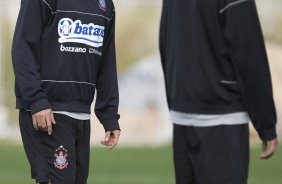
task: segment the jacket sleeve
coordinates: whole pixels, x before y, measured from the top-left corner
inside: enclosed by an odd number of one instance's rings
[[[168,90],[166,76],[166,53],[167,43],[166,45],[167,39],[167,26],[168,26],[166,22],[167,22],[168,16],[168,11],[169,7],[168,2],[167,0],[163,0],[163,4],[161,18],[160,25],[159,42],[159,47],[161,62],[162,67],[165,80],[165,86],[167,101],[169,109],[170,107],[170,101],[168,95]]]
[[[161,63],[163,68],[164,74],[165,72],[165,55],[166,51],[165,50],[166,46],[167,26],[166,22],[167,20],[167,1],[165,0],[163,0],[162,12],[161,17],[160,25],[159,42],[159,48],[161,60]]]
[[[223,23],[223,30],[227,44],[230,48],[231,59],[235,68],[245,107],[248,112],[252,122],[260,137],[263,141],[267,141],[276,138],[276,112],[273,97],[271,77],[264,41],[256,7],[254,0],[225,0],[219,12]]]
[[[40,71],[40,46],[41,34],[45,23],[46,24],[51,13],[46,0],[22,0],[14,36],[12,48],[12,57],[14,72],[15,74],[16,84],[19,88],[21,97],[30,104],[30,107],[33,114],[42,110],[50,108],[47,96],[44,92],[41,86]]]
[[[120,129],[118,121],[120,117],[118,113],[119,97],[116,66],[115,42],[115,14],[113,9],[113,18],[109,21],[108,31],[104,42],[103,53],[101,60],[100,66],[99,67],[96,85],[97,93],[95,108],[95,113],[97,117],[104,127],[105,131],[121,130]]]

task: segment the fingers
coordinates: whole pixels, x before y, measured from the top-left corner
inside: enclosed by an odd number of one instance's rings
[[[36,117],[32,116],[32,120],[33,124],[35,130],[38,131],[37,120],[36,122]]]
[[[120,131],[118,130],[113,131],[112,132],[110,131],[106,132],[105,137],[105,138],[102,142],[101,140],[101,144],[102,144],[108,147],[108,150],[110,150],[114,148],[118,143],[119,138],[120,134]]]
[[[51,122],[54,124],[56,124],[53,112],[51,112]]]
[[[42,129],[46,129],[47,125],[46,121],[48,118],[48,116],[44,117],[46,116],[41,116],[39,117],[41,126],[39,125],[38,124],[39,129],[42,128]]]
[[[49,116],[49,118],[48,116],[46,120],[47,124],[47,130],[49,135],[53,134],[52,133],[52,125],[51,116]]]
[[[110,150],[117,146],[120,134],[120,131],[116,130],[114,131],[113,132],[113,140],[112,144],[109,148],[109,150]]]
[[[54,116],[51,109],[48,109],[44,110],[34,114],[32,117],[33,121],[33,125],[35,129],[35,130],[39,130],[43,131],[48,132],[49,135],[53,134],[52,133],[52,123],[55,124]]]
[[[111,137],[111,132],[109,130],[107,133],[106,131],[104,142],[109,142],[109,141]]]
[[[262,152],[265,152],[267,149],[267,145],[268,143],[267,142],[263,142],[262,145]]]
[[[276,139],[269,141],[265,144],[264,142],[263,148],[263,150],[265,145],[266,148],[262,154],[260,156],[261,159],[269,159],[275,152],[278,144],[278,140]]]
[[[48,116],[46,120],[47,124],[47,130],[49,135],[53,134],[52,133],[52,124],[56,124],[53,112],[51,110],[50,115],[51,116]]]
[[[111,131],[109,131],[105,133],[105,137],[103,141],[101,141],[101,145],[102,144],[106,146],[109,146],[111,137]]]
[[[43,116],[39,116],[37,119],[37,122],[38,130],[48,132],[47,126],[47,122],[46,124],[47,119]]]
[[[40,116],[35,116],[37,124],[38,129],[40,129],[42,125]]]

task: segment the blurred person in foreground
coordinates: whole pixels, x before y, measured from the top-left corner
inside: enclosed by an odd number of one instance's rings
[[[16,107],[20,109],[19,116],[20,128],[25,151],[31,166],[32,177],[37,183],[66,184],[86,184],[89,170],[90,114],[90,106],[94,98],[95,88],[97,89],[95,112],[98,118],[105,128],[105,138],[101,143],[111,149],[117,145],[120,134],[118,109],[118,90],[114,39],[115,29],[115,13],[114,6],[111,0],[80,1],[68,0],[22,0],[13,42],[12,54],[15,77],[15,90],[17,101]]]
[[[254,0],[163,0],[163,7],[160,32],[160,50],[165,79],[168,104],[173,125],[173,144],[176,184],[246,184],[248,176],[249,154],[249,128],[248,123],[250,119],[263,143],[262,147],[263,151],[260,156],[261,159],[269,159],[274,153],[278,143],[276,132],[276,112],[273,99],[271,79],[266,51],[263,37]]]

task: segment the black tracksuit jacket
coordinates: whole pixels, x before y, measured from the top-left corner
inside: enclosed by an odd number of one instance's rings
[[[160,50],[163,69],[165,77],[167,97],[169,108],[172,110],[189,113],[206,114],[222,114],[247,111],[255,128],[258,132],[261,139],[266,140],[272,139],[276,137],[276,112],[273,99],[272,88],[269,66],[262,33],[254,0],[164,0],[161,22],[160,35]]]
[[[48,108],[57,111],[66,111],[73,112],[90,113],[90,106],[94,98],[95,88],[97,89],[97,96],[95,108],[96,115],[107,131],[119,129],[118,118],[119,120],[118,107],[119,100],[117,78],[115,54],[115,12],[113,2],[108,0],[22,0],[18,19],[14,36],[12,50],[12,55],[15,77],[15,89],[17,105],[15,106],[19,109],[31,110],[32,114]]]

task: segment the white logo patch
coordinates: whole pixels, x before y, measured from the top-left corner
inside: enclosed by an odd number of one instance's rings
[[[101,10],[106,11],[106,4],[105,0],[99,0],[99,4],[98,4]]]
[[[62,145],[57,149],[56,150],[54,155],[55,159],[54,164],[55,168],[57,168],[61,170],[62,170],[68,167],[68,162],[67,158],[68,156],[68,152]]]
[[[60,37],[59,39],[59,43],[67,43],[65,42],[80,43],[85,44],[94,47],[100,47],[103,45],[103,41],[105,28],[104,26],[94,25],[93,23],[87,24],[82,24],[80,20],[73,21],[73,20],[68,18],[64,18],[59,21],[58,28],[58,33]]]

